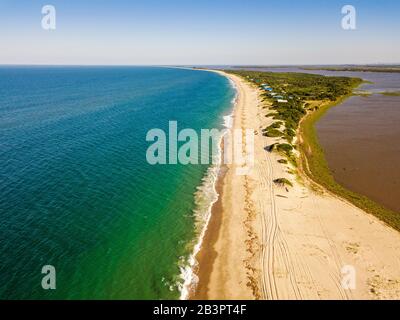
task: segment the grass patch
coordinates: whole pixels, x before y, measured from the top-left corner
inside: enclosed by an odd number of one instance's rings
[[[400,92],[380,92],[379,94],[387,96],[400,96]]]
[[[280,186],[288,186],[293,187],[293,185],[288,179],[284,178],[279,178],[272,181],[274,182],[274,183]]]
[[[261,83],[267,83],[275,93],[283,97],[288,103],[278,103],[267,91],[261,94],[262,99],[269,102],[273,111],[265,115],[284,123],[285,129],[281,128],[283,136],[291,143],[293,138],[293,133],[299,128],[299,140],[300,162],[303,172],[317,183],[311,186],[318,189],[322,186],[329,191],[342,197],[365,211],[374,215],[400,232],[400,214],[384,207],[366,197],[346,189],[335,181],[326,160],[315,131],[315,124],[326,112],[330,108],[339,104],[352,95],[354,89],[362,83],[366,83],[362,79],[345,77],[328,77],[320,75],[297,73],[283,73],[248,71],[239,71],[225,70],[228,72],[246,78],[259,88]],[[297,159],[293,152],[293,146],[289,144],[279,144],[275,143],[265,148],[269,152],[277,151],[287,157],[288,162],[297,167]],[[385,92],[381,94],[395,96],[400,95],[398,92]],[[383,71],[376,69],[367,71]],[[270,128],[275,130],[279,128]]]
[[[282,132],[276,129],[271,129],[271,128],[264,131],[263,135],[269,137],[280,137],[284,134]]]
[[[292,152],[293,148],[293,146],[289,144],[283,143],[282,144],[278,144],[276,147],[276,150],[279,152],[281,152],[285,154],[290,154]]]
[[[280,128],[283,124],[283,122],[282,121],[279,121],[275,122],[266,128],[265,130],[277,129],[281,129]]]
[[[342,197],[363,210],[374,215],[387,224],[400,232],[400,214],[396,212],[386,208],[365,196],[356,193],[345,188],[336,182],[327,163],[323,150],[319,143],[315,128],[315,123],[326,113],[328,109],[341,103],[351,95],[347,95],[334,102],[325,105],[315,112],[311,113],[304,118],[300,125],[300,134],[303,142],[299,144],[301,157],[300,159],[304,173],[317,183],[325,188],[329,191]]]

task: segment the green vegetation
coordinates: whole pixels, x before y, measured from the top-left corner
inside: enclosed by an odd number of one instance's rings
[[[368,97],[375,94],[378,94],[386,96],[400,96],[400,91],[389,91],[375,92],[361,91],[357,91],[359,92],[355,92],[354,95],[365,97]]]
[[[266,128],[264,129],[262,129],[263,135],[269,137],[281,137],[285,134],[278,130],[283,124],[284,123],[280,121],[276,121],[278,122],[275,122]]]
[[[283,135],[281,131],[280,131],[276,129],[270,128],[266,130],[265,130],[263,134],[264,136],[271,137],[281,137]]]
[[[262,83],[268,84],[272,88],[274,92],[288,98],[291,96],[293,101],[289,101],[289,104],[294,105],[298,105],[297,101],[304,102],[308,100],[329,100],[333,101],[342,96],[350,93],[355,83],[358,85],[362,80],[357,78],[341,77],[328,77],[315,74],[293,73],[257,72],[259,71],[233,71],[227,70],[227,72],[241,76],[247,79],[253,79],[253,82],[258,85]],[[270,99],[269,92],[264,92],[263,97]]]
[[[359,92],[355,92],[354,95],[356,96],[365,97],[369,97],[374,94],[372,92],[360,91]]]
[[[273,124],[266,128],[266,130],[273,129],[279,129],[283,124],[283,122],[281,121],[277,121],[279,122],[274,122]]]
[[[264,136],[271,137],[282,137],[289,143],[274,144],[266,148],[269,152],[276,151],[285,155],[289,161],[293,166],[297,166],[297,161],[293,151],[293,140],[296,135],[300,122],[308,112],[312,112],[319,109],[321,104],[332,102],[343,96],[351,93],[354,87],[358,86],[362,81],[361,79],[342,77],[328,77],[320,75],[297,73],[279,73],[269,72],[247,71],[240,70],[236,71],[226,70],[227,72],[241,76],[254,85],[258,86],[263,92],[261,95],[263,101],[267,102],[272,110],[266,116],[278,120],[268,127],[262,130]],[[265,84],[272,89],[272,92],[264,89]]]
[[[278,163],[284,164],[287,164],[289,162],[285,159],[280,159],[279,158]]]
[[[276,143],[273,144],[269,146],[265,147],[265,151],[266,149],[268,152],[272,152],[275,151],[278,144]]]
[[[345,188],[336,182],[327,163],[323,150],[319,143],[315,130],[315,123],[326,113],[329,108],[339,104],[349,96],[345,96],[334,103],[328,104],[323,107],[319,110],[306,117],[302,122],[300,132],[303,142],[300,146],[301,156],[301,166],[304,172],[314,181],[328,190],[344,198],[365,211],[374,215],[395,229],[400,231],[400,214],[384,207],[365,196],[353,192]]]
[[[337,71],[341,71],[362,72],[374,72],[395,73],[400,73],[400,66],[396,65],[390,66],[371,66],[367,65],[365,66],[339,66],[317,67],[319,66],[313,67],[303,67],[300,69],[307,70],[316,70]]]
[[[334,101],[340,97],[351,93],[353,88],[361,83],[361,79],[342,77],[327,77],[320,75],[297,73],[282,73],[250,71],[226,71],[240,76],[244,78],[263,89],[262,84],[266,84],[273,89],[273,93],[268,91],[263,90],[262,97],[263,101],[269,102],[273,111],[265,115],[279,121],[279,124],[274,124],[265,130],[265,135],[269,137],[274,137],[283,136],[288,142],[292,143],[296,131],[302,118],[307,114],[307,110],[312,107],[312,111],[318,109],[309,101]],[[283,124],[285,125],[285,131],[278,133],[277,129]],[[283,100],[288,102],[279,102],[279,99]],[[278,100],[274,97],[280,97]]]
[[[342,197],[367,212],[373,214],[392,227],[400,231],[400,215],[397,213],[382,206],[368,198],[346,189],[335,181],[326,160],[315,131],[315,124],[326,112],[330,108],[340,103],[352,95],[353,90],[363,82],[360,78],[336,77],[327,77],[319,75],[296,73],[280,73],[249,71],[228,71],[229,72],[241,76],[259,87],[264,83],[273,88],[274,93],[283,97],[288,103],[278,103],[270,93],[266,92],[262,93],[263,100],[270,103],[272,111],[265,116],[281,121],[285,124],[284,128],[279,127],[281,133],[289,143],[280,144],[276,143],[265,148],[270,152],[277,151],[285,155],[290,163],[297,166],[297,160],[293,153],[292,139],[297,130],[300,136],[298,148],[300,152],[300,169],[318,185]],[[277,128],[269,126],[264,132]],[[386,93],[390,95],[398,95],[393,93]]]
[[[276,150],[279,152],[281,152],[285,154],[290,154],[292,152],[293,148],[293,146],[289,144],[279,144],[276,146]]]
[[[287,128],[284,131],[284,135],[287,141],[288,140],[291,144],[293,140],[296,135],[296,133],[293,129]]]
[[[279,178],[272,181],[274,182],[274,183],[281,186],[288,186],[293,187],[293,185],[288,179],[284,178]]]
[[[393,92],[380,92],[379,94],[387,96],[400,96],[400,92],[395,92],[395,91]]]
[[[295,156],[292,151],[293,151],[294,147],[290,144],[285,144],[276,144],[275,146],[275,150],[284,155],[285,155],[290,162],[294,167],[297,167],[297,161]]]

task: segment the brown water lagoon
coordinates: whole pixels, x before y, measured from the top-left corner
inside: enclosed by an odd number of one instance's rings
[[[353,96],[340,105],[330,109],[316,124],[316,129],[320,144],[324,150],[328,164],[336,181],[351,190],[366,196],[390,209],[400,213],[400,141],[400,96],[388,96],[376,93],[383,92],[400,92],[400,73],[356,72],[316,70],[304,70],[298,67],[260,68],[245,67],[257,71],[314,73],[330,76],[340,76],[357,77],[368,81],[356,91],[375,93],[367,96]]]
[[[379,95],[374,95],[367,97],[353,96],[341,105],[330,109],[327,113],[316,125],[317,133],[333,175],[338,182],[349,189],[365,195],[391,209],[400,212],[400,144],[398,140],[400,136],[400,97],[395,97]]]

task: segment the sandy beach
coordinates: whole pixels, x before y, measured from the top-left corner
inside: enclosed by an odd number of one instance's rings
[[[235,82],[238,92],[238,100],[235,108],[233,129],[250,129],[255,131],[255,154],[254,165],[247,176],[236,175],[235,164],[223,166],[217,188],[220,198],[213,208],[213,212],[201,250],[197,256],[199,281],[195,292],[191,295],[191,299],[400,299],[400,234],[377,219],[345,201],[319,188],[312,187],[304,176],[293,174],[291,165],[278,163],[282,156],[266,151],[265,147],[279,141],[279,138],[266,138],[261,133],[261,129],[271,124],[273,120],[264,116],[269,112],[261,103],[258,89],[234,75],[223,74]],[[288,178],[294,186],[287,189],[272,182],[278,178]]]

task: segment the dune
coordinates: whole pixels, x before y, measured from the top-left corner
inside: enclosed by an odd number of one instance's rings
[[[198,284],[191,296],[192,299],[387,299],[400,299],[400,233],[386,225],[375,217],[363,211],[344,200],[320,188],[314,188],[302,173],[293,174],[291,165],[278,160],[283,159],[278,153],[265,151],[266,146],[279,142],[279,138],[271,138],[261,135],[261,130],[273,122],[265,116],[269,109],[262,109],[258,89],[237,76],[217,71],[235,82],[238,92],[238,101],[235,107],[233,129],[252,129],[255,133],[255,154],[254,165],[246,176],[236,175],[235,164],[223,166],[218,186],[220,197],[213,209],[213,214],[208,227],[202,248],[197,256],[198,264]],[[286,178],[293,186],[278,184],[273,180]]]

